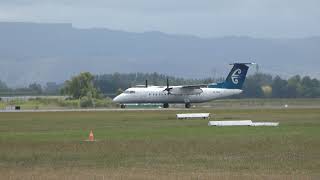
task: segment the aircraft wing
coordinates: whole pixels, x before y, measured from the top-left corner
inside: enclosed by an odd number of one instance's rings
[[[199,85],[189,85],[181,86],[181,88],[190,89],[198,89],[203,88],[209,86],[206,84],[201,84]]]
[[[207,85],[187,85],[183,86],[178,86],[170,88],[170,94],[177,95],[196,95],[201,93],[204,91],[200,88],[205,87],[207,87]]]

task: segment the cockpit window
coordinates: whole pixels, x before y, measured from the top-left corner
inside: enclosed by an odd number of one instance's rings
[[[127,90],[123,92],[126,94],[134,94],[136,92],[131,90]]]

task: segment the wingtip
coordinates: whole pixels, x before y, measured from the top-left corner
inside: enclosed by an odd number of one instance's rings
[[[228,65],[234,65],[238,64],[247,65],[255,65],[258,63],[252,62],[247,62],[243,63],[237,62],[235,63],[231,63]]]

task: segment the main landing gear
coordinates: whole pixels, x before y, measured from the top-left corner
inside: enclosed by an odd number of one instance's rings
[[[122,109],[126,108],[126,105],[125,104],[121,104],[120,107]]]
[[[191,108],[191,103],[185,103],[185,108]],[[163,106],[163,108],[169,108],[169,104],[168,103],[164,103]]]
[[[190,108],[191,107],[191,103],[185,103],[185,108]]]
[[[169,108],[169,104],[168,103],[164,103],[163,106],[163,108]]]

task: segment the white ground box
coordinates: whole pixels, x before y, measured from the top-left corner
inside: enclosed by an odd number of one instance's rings
[[[210,113],[189,113],[187,114],[176,114],[177,119],[187,119],[196,118],[200,118],[205,119],[210,118]]]
[[[252,121],[250,120],[233,120],[231,121],[209,121],[208,126],[250,126],[252,125]]]
[[[209,121],[208,126],[279,126],[279,122],[253,122],[250,120],[233,120],[231,121]]]
[[[251,126],[279,126],[279,122],[253,122]]]

